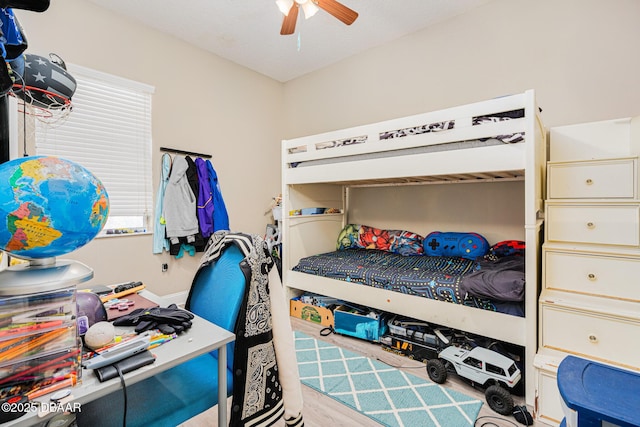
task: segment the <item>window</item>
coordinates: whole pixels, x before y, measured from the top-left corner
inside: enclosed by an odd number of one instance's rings
[[[482,361],[472,357],[468,357],[462,362],[469,366],[479,369],[482,369]]]
[[[110,210],[107,222],[101,234],[121,234],[148,231],[152,212],[151,129],[151,100],[154,88],[148,85],[117,77],[79,66],[69,65],[67,70],[76,79],[77,87],[72,99],[73,109],[63,123],[52,125],[36,120],[35,133],[36,153],[40,155],[54,155],[77,162],[89,170],[101,180],[109,194]]]
[[[494,374],[499,375],[504,377],[505,376],[505,372],[502,368],[497,366],[490,363],[486,363],[486,371]]]

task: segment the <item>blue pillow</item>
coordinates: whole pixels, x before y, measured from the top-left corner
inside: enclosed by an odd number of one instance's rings
[[[486,255],[489,249],[488,241],[481,235],[477,233],[461,232],[443,232],[435,231],[426,236],[424,240],[424,254],[431,256],[444,256],[461,257],[469,259],[473,259]]]

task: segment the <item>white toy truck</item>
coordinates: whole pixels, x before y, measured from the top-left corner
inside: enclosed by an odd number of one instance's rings
[[[448,371],[453,370],[461,377],[471,381],[472,385],[481,385],[485,390],[485,398],[491,409],[502,415],[511,415],[514,407],[514,401],[509,390],[513,389],[521,379],[521,373],[513,360],[497,352],[481,347],[476,347],[471,350],[453,346],[449,346],[440,352],[437,358],[428,360],[426,368],[430,378],[434,383],[443,384],[446,380]]]

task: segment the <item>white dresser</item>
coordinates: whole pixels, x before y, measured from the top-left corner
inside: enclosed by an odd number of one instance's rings
[[[556,381],[557,366],[569,354],[640,371],[640,170],[638,156],[640,152],[640,117],[552,128],[550,132],[549,160],[547,167],[547,197],[545,209],[545,240],[542,251],[542,287],[539,302],[539,350],[534,361],[536,372],[536,419],[546,424],[558,426],[563,417]]]

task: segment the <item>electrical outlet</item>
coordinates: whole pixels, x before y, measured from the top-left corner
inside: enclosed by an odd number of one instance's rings
[[[168,269],[168,265],[167,263],[163,263],[162,266],[162,272],[166,272]]]

